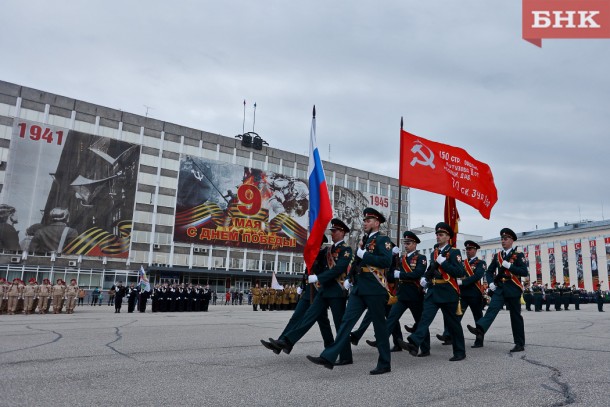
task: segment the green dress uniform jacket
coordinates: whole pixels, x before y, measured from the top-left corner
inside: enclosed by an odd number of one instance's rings
[[[370,267],[376,267],[382,275],[382,281],[385,280],[385,269],[389,268],[392,262],[392,246],[389,237],[376,233],[367,238],[363,245],[365,252],[360,262],[362,270],[358,275],[354,286],[351,291],[346,310],[334,343],[323,351],[319,356],[333,364],[339,355],[349,346],[350,334],[353,328],[367,308],[371,316],[375,334],[379,355],[377,363],[377,369],[389,369],[391,360],[389,343],[385,317],[385,307],[387,303],[388,295],[387,288],[379,283]]]

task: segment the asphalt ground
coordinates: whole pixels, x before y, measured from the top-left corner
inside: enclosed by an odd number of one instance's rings
[[[363,342],[375,338],[371,326],[357,348],[353,346],[354,364],[329,370],[308,361],[306,355],[319,355],[323,347],[317,325],[295,346],[291,354],[276,355],[262,346],[258,340],[279,336],[292,311],[254,312],[250,306],[211,306],[208,313],[126,313],[126,304],[119,315],[106,305],[77,307],[74,314],[0,316],[0,369],[2,380],[1,406],[155,406],[159,405],[204,406],[562,406],[610,406],[610,312],[599,313],[595,304],[585,304],[580,311],[523,312],[526,331],[526,352],[511,354],[512,340],[508,311],[501,311],[487,335],[484,349],[469,349],[475,338],[464,327],[473,320],[468,310],[463,320],[468,358],[459,362],[450,362],[451,346],[443,346],[434,336],[442,331],[442,317],[439,313],[431,328],[432,346],[430,358],[414,358],[406,352],[392,353],[392,373],[376,376],[369,375],[377,361],[377,351]],[[408,311],[400,322],[411,325],[413,321]]]

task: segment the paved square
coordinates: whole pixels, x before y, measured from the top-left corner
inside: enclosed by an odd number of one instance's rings
[[[0,316],[0,364],[3,393],[0,406],[31,405],[59,406],[64,405],[110,405],[289,406],[443,406],[557,406],[562,405],[607,406],[610,399],[610,312],[599,313],[595,304],[586,304],[579,311],[523,312],[526,330],[526,352],[514,354],[508,352],[512,345],[508,312],[501,311],[488,334],[483,349],[469,349],[475,338],[465,329],[467,359],[460,362],[449,362],[451,348],[440,344],[433,335],[442,332],[442,315],[438,315],[431,328],[432,354],[429,358],[415,358],[404,352],[392,354],[392,373],[372,377],[367,373],[375,366],[378,352],[364,343],[364,339],[373,339],[372,326],[354,351],[354,364],[329,370],[306,361],[305,355],[319,355],[323,347],[317,325],[295,347],[290,355],[276,355],[262,346],[258,340],[279,336],[292,311],[254,312],[247,306],[210,306],[209,313],[126,313],[114,314],[112,306],[78,307],[73,315]],[[413,324],[408,312],[401,320],[402,324]],[[472,323],[472,315],[467,311],[462,324]]]

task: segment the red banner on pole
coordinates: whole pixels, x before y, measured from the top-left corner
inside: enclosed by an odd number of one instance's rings
[[[453,198],[446,196],[445,199],[444,216],[444,220],[452,229],[454,233],[454,237],[450,239],[451,245],[454,249],[457,245],[457,237],[459,230],[458,223],[460,219],[456,204],[455,198]]]
[[[463,149],[431,141],[414,135],[403,130],[401,136],[400,158],[401,162],[399,179],[400,185],[433,192],[457,199],[477,209],[485,219],[489,219],[492,208],[497,201],[497,192],[491,170],[488,165],[473,158]]]

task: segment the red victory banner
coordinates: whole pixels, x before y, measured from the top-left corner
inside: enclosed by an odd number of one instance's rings
[[[523,0],[522,7],[522,35],[523,39],[541,48],[543,38],[575,39],[610,38],[610,0]]]
[[[489,219],[491,210],[497,201],[497,192],[491,170],[488,165],[473,158],[463,149],[431,141],[401,130],[400,158],[401,162],[399,179],[400,185],[424,190],[454,198],[477,209],[484,218]]]

